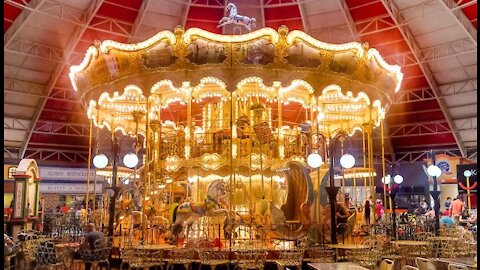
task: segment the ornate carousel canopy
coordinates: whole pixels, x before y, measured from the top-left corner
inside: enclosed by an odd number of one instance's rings
[[[171,123],[163,121],[162,125],[174,129],[187,120],[187,115],[180,112],[186,109],[191,98],[193,111],[197,110],[205,99],[219,97],[225,101],[231,99],[234,94],[240,100],[252,97],[273,103],[280,101],[286,106],[291,102],[300,103],[303,108],[318,110],[321,128],[328,137],[340,130],[352,131],[366,122],[375,122],[377,126],[391,103],[394,92],[399,90],[402,79],[401,67],[385,63],[377,50],[356,42],[341,44],[330,44],[319,41],[301,31],[290,31],[285,27],[281,27],[276,31],[270,28],[265,28],[243,35],[219,35],[196,28],[184,30],[178,26],[174,32],[163,31],[149,39],[136,44],[124,44],[109,40],[98,42],[88,49],[86,56],[80,65],[71,67],[70,76],[74,89],[80,92],[82,104],[87,108],[89,118],[95,118],[95,125],[113,127],[129,132],[133,131],[135,124],[133,112],[151,112],[150,119],[155,119],[161,111],[172,103],[178,105]],[[140,120],[139,132],[144,133],[146,116]]]

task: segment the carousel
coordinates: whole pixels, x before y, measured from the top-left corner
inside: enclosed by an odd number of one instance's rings
[[[273,243],[284,243],[317,232],[317,241],[331,241],[330,234],[332,208],[327,192],[337,178],[362,180],[370,195],[375,196],[372,135],[375,128],[382,128],[382,122],[402,81],[401,67],[387,64],[376,50],[360,43],[330,44],[318,40],[301,31],[291,31],[284,26],[278,29],[264,28],[244,34],[221,35],[194,28],[160,32],[147,40],[134,44],[125,44],[109,40],[98,42],[89,48],[81,64],[70,68],[71,83],[78,93],[92,125],[112,143],[126,141],[111,159],[111,152],[95,156],[94,163],[98,171],[110,177],[112,192],[106,194],[94,222],[106,225],[110,219],[113,223],[114,235],[154,243],[165,237],[173,242],[202,238],[219,241],[225,246],[238,244],[247,239],[263,246]],[[355,164],[355,157],[343,150],[343,142],[357,132],[362,134],[363,164]],[[343,168],[340,175],[333,172],[333,162],[339,157]],[[90,148],[100,148],[99,143],[110,144],[100,140]],[[122,161],[119,152],[128,153]]]

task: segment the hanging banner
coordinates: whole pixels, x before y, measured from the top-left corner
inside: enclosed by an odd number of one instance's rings
[[[44,166],[39,168],[40,176],[41,180],[48,180],[69,181],[86,181],[88,172],[87,168],[76,168],[48,167]],[[90,180],[93,181],[94,177],[94,170],[91,170],[90,175]],[[105,177],[97,175],[97,181],[103,181]]]
[[[40,187],[39,185],[40,193],[47,193],[70,194],[83,194],[87,193],[87,188],[86,184],[81,183],[83,184],[72,183],[68,184],[62,183],[46,183],[40,182]],[[102,184],[97,183],[96,188],[96,193],[102,193]],[[93,193],[94,189],[94,185],[90,184],[89,188],[89,192]]]

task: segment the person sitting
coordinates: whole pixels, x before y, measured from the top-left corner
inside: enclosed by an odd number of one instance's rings
[[[461,214],[459,220],[459,224],[464,227],[467,227],[468,223],[468,220],[470,216],[468,210],[469,209],[464,209]]]
[[[451,216],[445,215],[441,217],[439,223],[441,226],[452,227],[455,225],[454,220],[450,217]]]
[[[476,212],[474,213],[467,219],[469,224],[470,224],[470,229],[476,232],[477,226],[477,216]]]
[[[82,241],[80,246],[83,248],[87,248],[94,249],[94,245],[95,241],[99,240],[104,238],[104,234],[96,229],[95,224],[91,223],[88,223],[86,229],[87,233]]]
[[[87,233],[86,234],[80,245],[80,248],[88,249],[93,250],[95,249],[95,243],[96,241],[104,238],[104,234],[101,232],[96,230],[95,224],[91,223],[88,223],[86,229]],[[86,270],[90,270],[91,266],[91,262],[85,262],[85,268]]]
[[[352,213],[348,210],[344,204],[338,202],[336,203],[335,212],[337,228],[337,233],[343,235],[346,231],[346,226],[348,218],[350,217]]]

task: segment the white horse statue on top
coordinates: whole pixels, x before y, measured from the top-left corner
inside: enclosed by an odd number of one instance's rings
[[[226,7],[225,10],[229,13],[228,17],[224,17],[219,21],[218,28],[222,27],[229,24],[242,25],[250,32],[256,25],[256,19],[241,15],[239,15],[237,11],[237,7],[233,3],[229,3]]]

